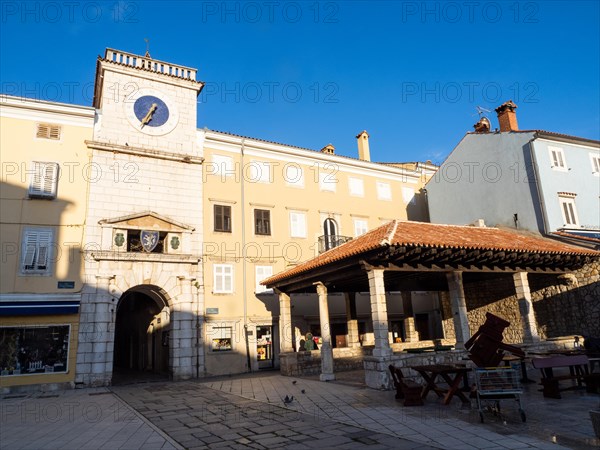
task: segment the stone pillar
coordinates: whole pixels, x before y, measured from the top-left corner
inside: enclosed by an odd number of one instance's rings
[[[360,347],[357,316],[356,309],[356,292],[344,292],[346,308],[347,327],[348,331],[347,337],[348,341],[347,343],[348,347]]]
[[[406,342],[416,342],[419,340],[419,336],[416,330],[413,310],[412,301],[412,291],[402,291],[401,294],[403,306],[404,320],[404,325],[406,337]]]
[[[193,378],[195,369],[192,363],[195,357],[195,321],[194,296],[192,290],[192,286],[196,279],[188,276],[178,276],[179,294],[174,298],[173,307],[171,314],[171,324],[170,347],[169,346],[172,375],[174,380],[183,380]]]
[[[327,290],[326,286],[320,282],[315,283],[319,300],[320,325],[321,331],[322,343],[320,348],[321,356],[321,369],[320,380],[325,381],[334,380],[335,376],[333,370],[333,356],[331,338],[329,313],[328,309]]]
[[[292,337],[291,301],[290,296],[283,292],[276,290],[278,294],[279,298],[280,313],[279,314],[279,325],[280,347],[280,353],[293,352]]]
[[[518,272],[513,274],[513,278],[519,306],[523,330],[523,343],[532,343],[537,342],[540,340],[535,319],[527,274],[526,272]]]
[[[86,293],[82,296],[79,329],[76,371],[76,383],[91,387],[110,385],[113,367],[114,330],[113,315],[116,309],[116,303],[112,302],[112,297],[110,293],[110,282],[115,277],[107,275],[97,275],[95,279],[95,290],[91,285],[86,289]]]
[[[456,349],[463,349],[465,341],[469,339],[470,335],[470,331],[468,321],[466,303],[463,285],[463,281],[462,272],[458,271],[446,273],[447,281],[449,289],[456,339]]]
[[[367,272],[369,281],[371,313],[372,317],[375,342],[375,346],[373,352],[373,357],[381,357],[390,356],[392,353],[389,341],[389,337],[387,309],[384,280],[384,269],[372,269]]]

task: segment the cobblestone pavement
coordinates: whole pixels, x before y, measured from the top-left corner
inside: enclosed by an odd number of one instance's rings
[[[103,389],[88,389],[37,394],[4,396],[0,402],[0,449],[104,449],[261,448],[419,449],[424,448],[473,449],[539,448],[543,449],[582,448],[598,448],[599,441],[594,439],[587,411],[598,406],[599,397],[579,391],[565,393],[562,400],[544,399],[533,384],[526,388],[525,408],[528,423],[522,424],[512,404],[503,405],[503,418],[486,414],[486,424],[480,424],[477,410],[455,399],[449,406],[441,406],[432,395],[422,407],[403,407],[391,392],[368,389],[351,379],[324,383],[313,379],[284,377],[274,372],[183,382],[158,382],[134,384]],[[284,404],[285,396],[293,400]]]
[[[152,425],[107,389],[72,390],[23,395],[8,395],[0,399],[0,449],[62,449],[66,450],[77,449],[172,449],[181,448],[178,444]]]
[[[330,418],[343,423],[363,427],[376,432],[394,435],[429,445],[457,449],[531,448],[554,449],[564,448],[585,449],[600,448],[600,440],[595,438],[588,411],[597,408],[600,401],[599,395],[586,394],[584,390],[564,392],[562,400],[543,398],[537,383],[524,385],[523,406],[527,415],[527,423],[522,423],[514,400],[501,400],[502,415],[497,417],[485,411],[485,423],[481,425],[475,399],[471,405],[462,405],[457,397],[447,406],[441,405],[432,392],[422,407],[403,407],[401,401],[395,400],[392,392],[369,389],[357,381],[357,376],[347,373],[338,374],[340,381],[324,383],[314,379],[285,377],[273,372],[201,381],[203,385],[226,392],[276,405],[287,395],[294,396],[294,401],[287,407],[295,410]],[[364,374],[359,371],[358,380],[364,379]]]
[[[114,388],[114,393],[142,414],[157,427],[163,430],[183,447],[191,449],[199,448],[239,448],[270,449],[274,448],[305,449],[315,448],[324,449],[334,448],[353,449],[363,448],[376,449],[427,449],[440,447],[407,440],[393,435],[375,432],[361,427],[344,424],[328,418],[318,410],[308,414],[285,405],[281,400],[275,405],[230,394],[206,387],[194,382],[156,384],[145,386],[127,386]]]

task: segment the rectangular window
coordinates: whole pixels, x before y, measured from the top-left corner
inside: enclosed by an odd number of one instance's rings
[[[562,148],[549,146],[548,148],[550,153],[551,163],[551,167],[556,170],[566,171],[567,169],[564,153]]]
[[[229,264],[215,264],[213,267],[213,293],[233,293],[234,280],[233,273],[233,265]]]
[[[377,193],[378,199],[383,200],[392,200],[391,190],[390,183],[378,182],[376,184],[377,189]]]
[[[222,351],[232,351],[232,327],[218,327],[212,326],[209,331],[211,340],[211,348],[213,352]]]
[[[1,376],[59,373],[66,373],[68,368],[70,325],[52,325],[48,326],[22,327],[0,327],[0,342],[2,342],[2,351]]]
[[[352,196],[364,197],[364,183],[362,179],[358,178],[354,178],[350,177],[349,180],[349,191]]]
[[[600,154],[598,154],[590,153],[590,159],[592,167],[592,173],[596,176],[600,176]]]
[[[402,187],[402,195],[403,199],[406,204],[414,204],[415,202],[415,191],[411,188],[406,187]]]
[[[233,167],[233,160],[230,156],[218,155],[214,154],[212,157],[212,162],[214,166],[214,174],[223,176],[231,176],[234,174]]]
[[[306,238],[306,215],[301,212],[290,212],[290,225],[291,237]]]
[[[565,226],[578,225],[578,218],[576,210],[575,201],[574,197],[568,196],[559,196],[559,201],[561,206],[561,210]]]
[[[53,238],[53,232],[51,229],[39,228],[28,228],[24,230],[22,246],[22,258],[21,269],[24,274],[49,274],[50,254]]]
[[[304,173],[302,168],[298,165],[294,163],[289,163],[285,165],[284,174],[284,179],[288,185],[301,188],[304,187]]]
[[[32,164],[29,189],[29,198],[41,198],[52,199],[56,198],[59,165],[56,163],[34,161]]]
[[[254,209],[255,229],[255,235],[271,235],[270,222],[270,211],[268,210]]]
[[[327,173],[319,172],[319,185],[321,191],[336,192],[336,185],[337,181],[335,177],[335,173]]]
[[[60,140],[61,132],[61,126],[57,125],[42,123],[38,123],[36,131],[36,138],[43,139]]]
[[[225,232],[231,232],[231,207],[223,205],[214,205],[214,231]]]
[[[357,237],[361,235],[366,233],[368,230],[368,221],[365,219],[354,219],[354,231],[355,237]]]
[[[271,177],[270,164],[266,162],[256,161],[254,160],[250,162],[250,178],[248,181],[255,183],[271,183]]]
[[[255,276],[256,283],[255,292],[256,294],[263,293],[270,293],[274,290],[269,289],[259,283],[273,275],[273,270],[272,266],[256,266],[256,278]]]

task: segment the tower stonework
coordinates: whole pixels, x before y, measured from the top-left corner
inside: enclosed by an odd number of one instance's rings
[[[112,383],[114,369],[159,372],[174,379],[184,379],[201,376],[204,370],[203,348],[195,344],[202,330],[203,288],[201,260],[202,234],[202,151],[196,127],[196,101],[204,83],[197,81],[194,69],[107,48],[104,57],[98,57],[94,97],[96,116],[92,140],[86,142],[91,159],[89,175],[89,200],[85,234],[85,279],[81,307],[76,384],[88,386],[108,385]],[[135,321],[137,335],[125,324]]]

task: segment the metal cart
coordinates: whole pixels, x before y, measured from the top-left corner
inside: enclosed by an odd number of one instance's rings
[[[476,383],[476,393],[479,413],[481,422],[484,422],[482,402],[487,401],[493,401],[492,406],[487,406],[494,414],[501,417],[500,404],[500,400],[505,399],[515,399],[518,405],[518,409],[522,422],[526,422],[526,416],[521,404],[521,395],[523,392],[520,382],[517,370],[511,367],[494,367],[490,368],[475,368],[474,372]]]

